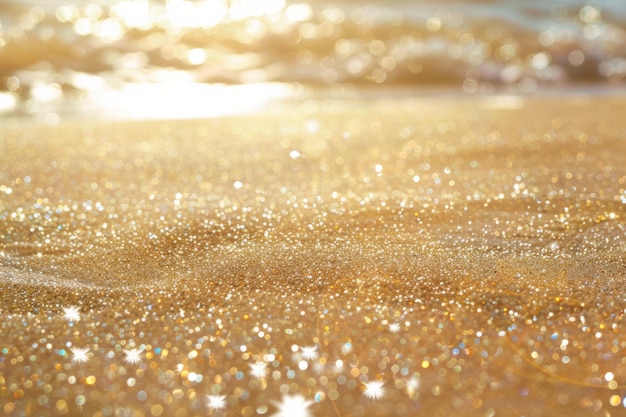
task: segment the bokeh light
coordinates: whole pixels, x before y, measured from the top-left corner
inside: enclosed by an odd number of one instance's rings
[[[34,5],[15,3],[0,13],[0,91],[4,91],[3,112],[42,108],[41,84],[53,83],[61,87],[63,99],[46,102],[76,103],[93,94],[91,87],[115,89],[127,83],[164,83],[164,72],[185,73],[189,83],[234,85],[255,83],[294,84],[315,90],[332,87],[336,92],[353,86],[456,89],[471,94],[500,89],[509,92],[526,93],[554,87],[593,83],[611,85],[622,82],[625,76],[623,58],[626,54],[626,16],[611,2],[539,4],[525,6],[495,2],[489,4],[373,3],[346,1],[334,4],[283,0],[112,0],[105,2],[74,2]],[[16,78],[21,88],[12,90],[11,85]]]

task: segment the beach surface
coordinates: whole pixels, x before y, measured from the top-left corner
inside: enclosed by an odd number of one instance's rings
[[[626,349],[624,280],[626,273],[626,103],[622,97],[569,95],[559,96],[428,97],[360,100],[320,100],[251,115],[198,120],[115,122],[68,121],[54,127],[7,121],[0,129],[0,408],[6,416],[317,416],[617,416],[626,414]]]

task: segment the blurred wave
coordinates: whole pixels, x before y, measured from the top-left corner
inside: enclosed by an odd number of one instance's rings
[[[626,10],[620,0],[586,1],[538,1],[490,0],[467,2],[425,0],[364,2],[356,0],[301,2],[281,0],[154,0],[34,1],[0,0],[0,112],[34,114],[49,104],[71,104],[122,89],[131,84],[178,85],[200,83],[231,85],[287,84],[310,87],[348,85],[431,87],[447,86],[469,93],[479,92],[488,85],[526,93],[551,85],[576,86],[591,83],[620,86],[626,74]]]

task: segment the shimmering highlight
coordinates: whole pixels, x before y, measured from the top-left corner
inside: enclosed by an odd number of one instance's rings
[[[305,3],[285,0],[112,0],[104,2],[33,3],[10,1],[0,14],[0,113],[31,114],[79,111],[102,95],[146,84],[156,88],[142,100],[147,104],[164,84],[184,90],[196,88],[195,83],[236,85],[278,83],[332,88],[341,91],[355,85],[419,87],[445,86],[471,94],[488,92],[495,87],[513,92],[531,93],[548,86],[585,83],[620,84],[626,75],[625,17],[618,2],[600,1],[590,3],[582,1],[517,3],[504,1],[452,3],[397,1],[366,4],[350,1]]]
[[[610,98],[526,99],[503,96],[483,100],[413,99],[399,100],[310,102],[276,114],[193,121],[62,124],[54,129],[23,124],[2,129],[0,163],[0,396],[4,414],[173,416],[217,415],[332,416],[448,416],[487,415],[512,410],[524,416],[618,414],[624,410],[624,301],[623,297],[626,182],[624,103]]]

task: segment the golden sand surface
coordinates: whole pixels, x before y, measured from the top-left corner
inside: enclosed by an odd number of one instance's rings
[[[625,298],[626,102],[618,97],[569,97],[412,98],[388,100],[335,100],[297,105],[282,112],[192,121],[72,122],[53,127],[7,122],[0,130],[0,411],[5,416],[319,416],[617,416],[626,414]]]

